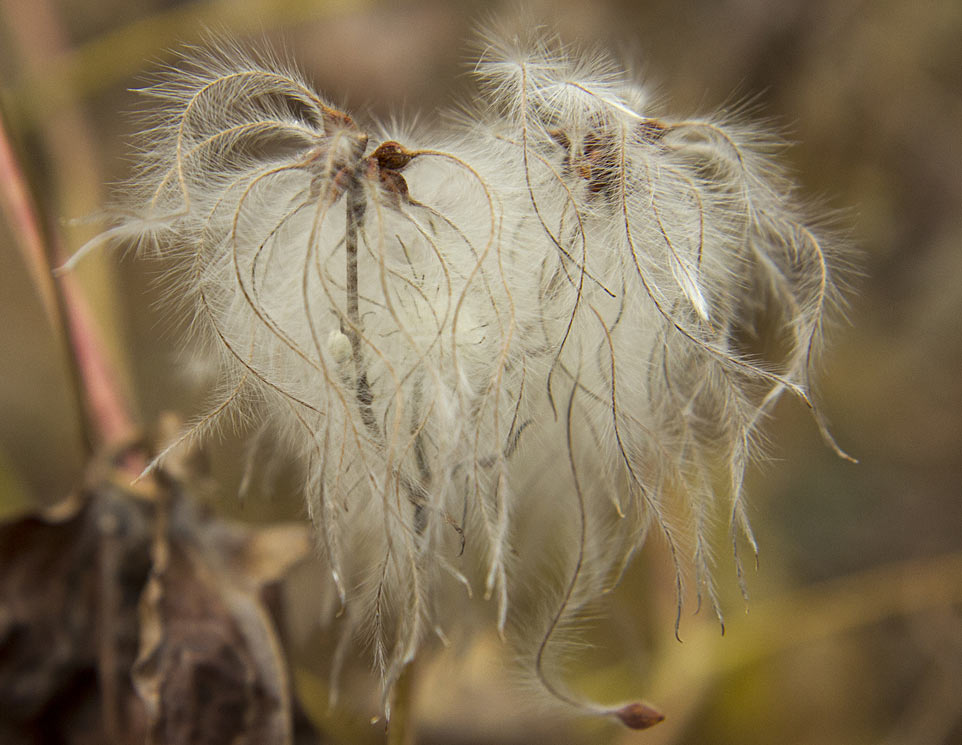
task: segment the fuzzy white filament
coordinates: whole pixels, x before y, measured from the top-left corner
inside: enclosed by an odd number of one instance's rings
[[[614,585],[651,528],[662,534],[676,563],[679,593],[688,567],[717,613],[709,535],[720,514],[754,546],[743,505],[742,483],[760,421],[783,391],[810,403],[809,378],[826,308],[833,300],[834,256],[792,203],[792,186],[770,160],[771,139],[723,119],[674,120],[648,111],[645,94],[605,58],[572,56],[555,42],[530,43],[491,42],[476,68],[483,96],[470,121],[415,141],[395,133],[368,132],[313,91],[298,75],[268,58],[256,59],[233,47],[193,57],[146,92],[158,103],[130,205],[137,215],[111,231],[180,258],[179,289],[194,307],[196,331],[219,366],[224,399],[196,425],[199,433],[232,411],[269,423],[304,465],[304,492],[349,630],[369,640],[387,692],[431,630],[453,622],[440,610],[451,594],[479,584],[496,607],[499,629],[512,628],[535,676],[558,700],[644,727],[657,720],[644,707],[606,708],[584,703],[561,685],[554,642],[584,607]],[[783,341],[778,359],[762,359],[745,342],[760,325]],[[528,594],[523,606],[544,608],[539,618],[509,625],[515,598]],[[535,576],[549,562],[554,580]]]

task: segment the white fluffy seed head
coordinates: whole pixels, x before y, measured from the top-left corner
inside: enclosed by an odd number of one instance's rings
[[[303,463],[305,495],[349,632],[369,640],[387,692],[431,631],[457,622],[439,610],[467,586],[492,599],[499,628],[511,628],[533,676],[559,701],[607,715],[553,683],[560,638],[582,611],[614,585],[651,528],[663,535],[675,562],[679,589],[689,570],[716,610],[710,530],[721,518],[750,538],[741,486],[762,418],[785,390],[809,402],[809,377],[826,310],[833,302],[838,251],[804,221],[785,178],[768,156],[770,139],[721,119],[676,119],[652,112],[646,92],[602,55],[574,56],[553,41],[535,36],[529,43],[492,41],[476,68],[484,97],[469,124],[418,138],[372,136],[270,57],[254,59],[234,47],[190,59],[148,91],[158,107],[134,190],[134,218],[116,229],[180,260],[180,286],[195,305],[196,327],[219,367],[227,397],[197,424],[201,431],[238,406],[271,424]],[[765,324],[786,341],[780,356],[765,360],[745,340]],[[513,606],[541,609],[534,619],[511,620]]]

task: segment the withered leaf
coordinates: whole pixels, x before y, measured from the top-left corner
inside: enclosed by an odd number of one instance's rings
[[[307,526],[277,524],[263,529],[230,524],[197,510],[189,492],[167,473],[134,491],[118,485],[130,480],[92,468],[94,476],[81,493],[45,510],[0,523],[0,741],[5,743],[132,744],[292,743],[295,720],[308,743],[317,738],[295,719],[287,663],[265,598],[312,549]]]
[[[281,577],[290,565],[310,553],[306,529],[276,527],[262,532],[196,518],[184,504],[175,506],[171,531],[154,547],[154,568],[141,601],[141,650],[134,668],[134,682],[149,711],[151,743],[169,745],[188,742],[198,745],[285,743],[292,742],[292,701],[287,666],[275,626],[260,596],[260,587]]]
[[[136,653],[138,632],[135,611],[149,568],[149,516],[144,505],[118,494],[114,487],[106,483],[101,489],[76,494],[50,508],[0,523],[0,730],[4,730],[4,741],[85,743],[99,741],[142,742],[142,732],[138,729],[139,707],[127,675]],[[129,737],[121,738],[121,727]]]

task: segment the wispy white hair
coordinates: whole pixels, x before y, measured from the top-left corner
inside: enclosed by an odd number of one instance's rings
[[[172,293],[186,297],[196,314],[193,330],[218,368],[224,397],[185,436],[201,434],[232,413],[267,424],[303,464],[304,492],[349,634],[369,641],[387,693],[430,632],[458,621],[441,612],[455,592],[493,597],[497,626],[514,638],[532,673],[556,700],[640,726],[647,721],[636,706],[609,708],[583,702],[563,687],[555,669],[564,632],[595,599],[615,585],[651,528],[662,535],[675,562],[680,602],[683,578],[691,574],[720,617],[712,576],[711,526],[723,519],[754,548],[743,502],[743,480],[761,420],[784,391],[813,408],[810,377],[826,311],[835,303],[839,249],[816,230],[795,202],[792,183],[771,159],[777,140],[727,117],[671,118],[650,110],[646,92],[604,55],[574,53],[550,37],[532,35],[529,41],[489,39],[476,67],[481,99],[448,130],[409,137],[360,127],[287,66],[229,45],[188,56],[145,93],[155,102],[126,218],[109,236],[131,237],[180,261]],[[762,331],[780,340],[781,354],[766,357],[750,340]],[[512,609],[521,595],[539,617],[512,624]]]

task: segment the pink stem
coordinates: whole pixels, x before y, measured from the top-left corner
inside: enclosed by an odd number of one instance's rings
[[[10,141],[2,116],[0,116],[0,204],[12,227],[22,255],[49,320],[66,347],[79,408],[82,413],[82,427],[85,447],[89,455],[97,445],[112,447],[128,442],[137,429],[121,391],[120,381],[108,361],[103,343],[87,303],[74,278],[69,275],[62,277],[59,286],[53,281],[52,266],[63,262],[58,237],[53,230],[45,234],[25,178]]]

